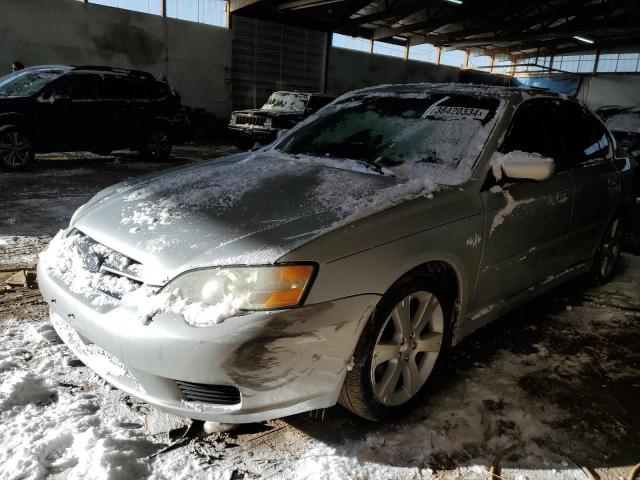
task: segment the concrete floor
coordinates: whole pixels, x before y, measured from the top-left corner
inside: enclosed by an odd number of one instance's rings
[[[532,479],[589,478],[579,467],[587,467],[605,479],[625,479],[628,471],[640,460],[640,329],[640,257],[626,254],[613,283],[595,289],[578,279],[541,297],[473,335],[450,353],[449,362],[426,405],[393,425],[371,424],[354,417],[339,407],[258,424],[244,425],[232,433],[205,435],[199,424],[184,424],[120,393],[116,401],[141,418],[140,436],[157,447],[159,455],[135,459],[145,477],[172,478],[167,472],[188,471],[198,478],[422,478],[459,479],[488,478],[488,467],[499,452],[514,445],[514,455],[502,461],[504,478]],[[67,222],[73,210],[101,188],[131,176],[180,163],[189,163],[234,152],[233,146],[177,148],[171,164],[147,164],[126,153],[109,158],[78,154],[43,156],[36,172],[0,175],[0,343],[12,337],[1,335],[22,323],[36,326],[47,322],[47,312],[37,290],[23,287],[2,290],[2,279],[22,268],[33,268],[37,251]],[[96,392],[104,383],[83,366],[68,366],[82,372],[83,378]],[[35,340],[25,339],[20,348],[31,352],[57,348]],[[0,413],[0,440],[13,419]],[[61,392],[70,385],[53,374],[50,379]],[[36,354],[17,368],[30,369]]]

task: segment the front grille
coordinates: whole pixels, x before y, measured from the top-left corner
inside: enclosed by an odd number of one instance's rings
[[[263,126],[265,122],[266,118],[264,117],[244,115],[237,115],[235,123],[241,125],[252,125]]]
[[[73,243],[80,254],[85,269],[93,273],[97,273],[118,278],[126,278],[138,287],[143,286],[142,273],[142,264],[124,255],[117,251],[94,240],[78,230],[73,230],[69,235],[74,237]],[[112,291],[105,288],[96,288],[101,292],[109,296],[119,300],[122,296],[121,292]],[[106,286],[108,282],[101,282]]]
[[[175,382],[186,400],[192,401],[203,402],[222,405],[232,405],[240,403],[240,392],[236,387],[223,385],[213,385],[188,382],[177,380]]]

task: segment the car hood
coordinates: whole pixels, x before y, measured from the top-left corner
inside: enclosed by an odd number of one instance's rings
[[[301,245],[360,216],[374,213],[385,206],[371,201],[373,197],[400,184],[394,177],[381,175],[361,168],[357,171],[340,168],[342,162],[325,162],[320,159],[300,158],[268,151],[242,154],[150,175],[117,185],[95,196],[79,215],[73,226],[96,240],[142,263],[145,271],[144,280],[149,283],[162,284],[180,272],[205,266],[270,264]],[[345,160],[345,165],[351,167],[356,165]]]

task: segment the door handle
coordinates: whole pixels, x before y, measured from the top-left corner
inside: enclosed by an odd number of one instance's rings
[[[607,181],[608,187],[614,188],[618,186],[620,182],[619,183],[619,178],[616,176],[612,177],[609,177]]]

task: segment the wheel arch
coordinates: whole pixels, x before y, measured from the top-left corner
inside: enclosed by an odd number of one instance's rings
[[[452,297],[454,301],[454,305],[462,305],[463,295],[465,291],[461,270],[457,267],[455,263],[449,260],[439,259],[430,259],[415,266],[399,276],[388,288],[385,294],[390,290],[412,280],[417,276],[424,275],[438,278],[442,278],[445,282],[445,288],[449,289],[453,292]],[[454,315],[452,328],[455,328],[458,318],[457,306]]]

